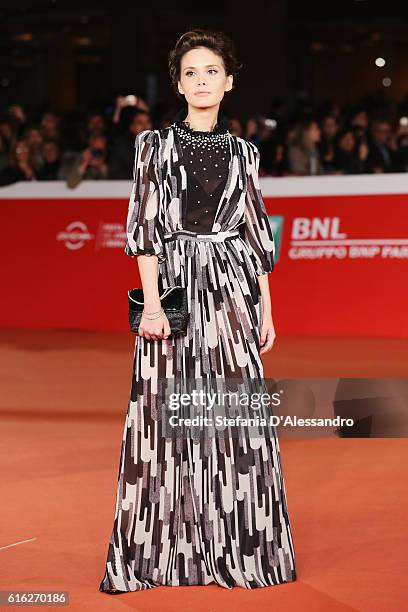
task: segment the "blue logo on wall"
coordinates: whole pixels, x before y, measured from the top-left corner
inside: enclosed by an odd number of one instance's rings
[[[284,217],[281,215],[267,215],[273,232],[275,243],[275,257],[274,259],[276,263],[279,259],[281,241],[281,237],[283,226],[283,221]]]

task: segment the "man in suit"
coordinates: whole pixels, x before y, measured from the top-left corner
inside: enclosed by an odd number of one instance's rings
[[[396,149],[391,146],[391,127],[388,121],[379,119],[373,122],[371,130],[371,136],[369,146],[369,154],[367,160],[367,165],[370,172],[395,172],[399,171],[399,157]]]

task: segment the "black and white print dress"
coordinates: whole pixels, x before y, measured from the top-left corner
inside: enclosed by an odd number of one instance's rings
[[[230,134],[226,118],[222,116],[212,132],[197,132],[180,120],[165,129],[143,131],[136,137],[133,185],[128,208],[126,252],[129,256],[154,255],[158,256],[158,282],[160,290],[177,285],[187,288],[190,318],[187,334],[156,341],[136,336],[130,397],[121,446],[114,523],[109,543],[104,577],[99,586],[100,592],[135,591],[163,585],[206,585],[213,582],[224,588],[240,587],[252,589],[296,580],[295,557],[277,436],[274,426],[262,427],[259,437],[250,436],[243,427],[239,436],[170,439],[158,434],[159,381],[163,379],[241,380],[263,379],[263,367],[259,352],[262,320],[262,302],[257,276],[274,271],[275,244],[258,181],[259,151],[253,143]]]

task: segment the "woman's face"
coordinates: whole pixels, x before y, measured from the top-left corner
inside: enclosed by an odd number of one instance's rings
[[[3,136],[8,140],[11,140],[13,136],[13,129],[11,124],[6,121],[0,124],[0,131]]]
[[[332,138],[336,135],[337,129],[337,122],[335,118],[331,116],[328,116],[324,118],[322,126],[322,130],[326,137],[331,138]]]
[[[205,47],[197,47],[184,54],[181,60],[180,77],[178,84],[179,92],[185,95],[186,101],[190,106],[198,108],[209,108],[218,105],[224,96],[225,92],[232,89],[233,77],[232,75],[227,76],[225,70],[222,58],[211,50]]]
[[[53,113],[47,112],[42,116],[41,122],[42,128],[48,132],[55,132],[57,129],[59,122],[59,118],[55,115]]]
[[[308,141],[312,143],[317,143],[320,139],[321,132],[319,127],[317,123],[316,122],[312,122],[310,126],[306,132],[305,133],[307,141]]]
[[[232,117],[229,121],[229,126],[231,134],[238,136],[242,136],[242,126],[240,120],[236,117]]]
[[[340,138],[339,143],[339,148],[345,151],[349,152],[353,151],[355,145],[355,141],[354,136],[352,132],[347,132]]]
[[[353,117],[351,122],[353,126],[359,127],[362,129],[366,129],[368,125],[368,116],[366,112],[364,111],[360,111]]]
[[[256,120],[252,118],[247,119],[246,128],[247,137],[250,137],[256,134],[258,130],[258,126]]]
[[[37,128],[32,128],[27,131],[25,138],[25,140],[27,144],[30,148],[38,148],[42,145],[43,141],[43,138],[41,133],[40,130],[36,129]]]
[[[47,163],[53,163],[57,161],[60,155],[58,146],[56,143],[52,142],[47,142],[45,143],[44,143],[42,151],[43,151],[43,155],[44,159]]]

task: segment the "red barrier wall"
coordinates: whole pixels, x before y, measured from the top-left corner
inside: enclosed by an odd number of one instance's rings
[[[261,185],[278,247],[275,271],[269,275],[275,326],[278,335],[359,336],[408,336],[408,292],[407,287],[408,235],[408,194],[395,192],[407,188],[405,175],[397,175],[398,190],[393,182],[389,190],[397,193],[361,193],[365,184],[367,191],[385,191],[390,184],[390,176],[380,184],[377,177],[352,177],[353,181],[331,181],[329,177],[314,179],[266,179]],[[137,259],[128,257],[123,251],[125,240],[125,223],[130,186],[128,182],[102,183],[83,184],[73,193],[62,184],[21,184],[1,190],[0,213],[2,233],[2,279],[0,325],[36,328],[70,328],[116,330],[127,330],[127,289],[139,285]]]

